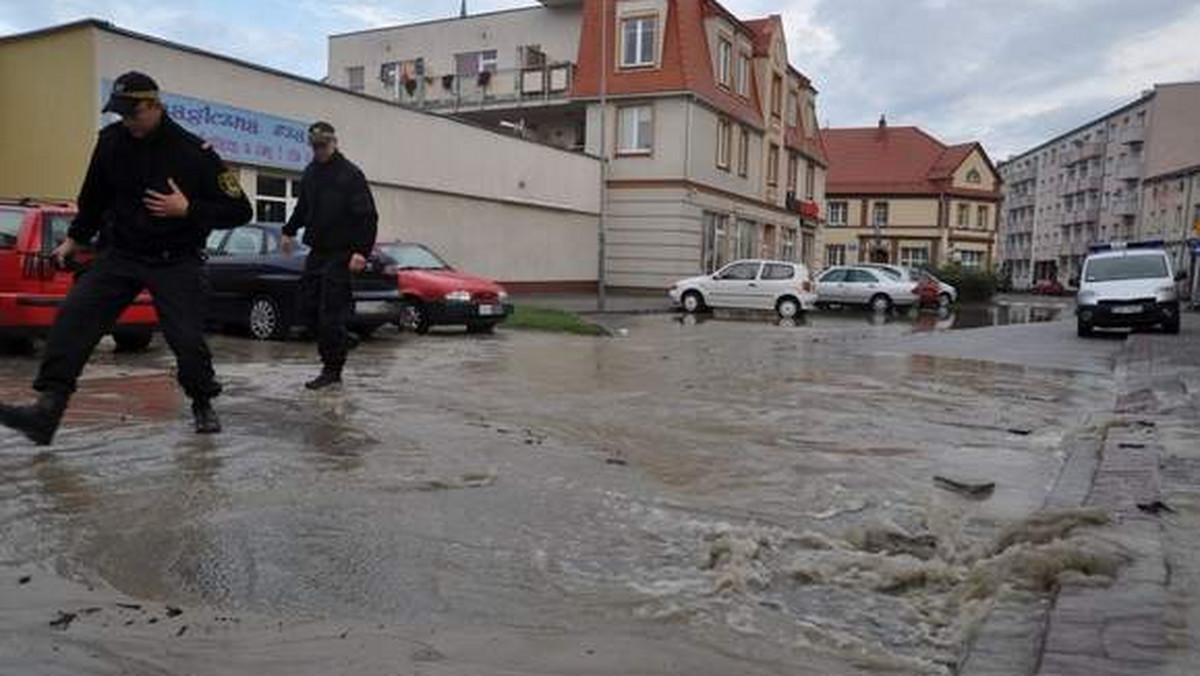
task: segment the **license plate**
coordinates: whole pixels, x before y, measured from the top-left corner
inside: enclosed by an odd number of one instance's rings
[[[1125,315],[1142,313],[1142,305],[1127,305],[1125,306],[1117,306],[1112,309],[1113,314],[1121,314]]]
[[[502,314],[503,310],[501,306],[491,305],[478,305],[478,314],[481,316],[494,316]]]
[[[384,301],[361,301],[355,303],[355,310],[357,314],[364,315],[376,315],[391,314],[396,311],[391,303]]]

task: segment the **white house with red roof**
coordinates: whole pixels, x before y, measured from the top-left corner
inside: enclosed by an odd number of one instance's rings
[[[809,79],[789,63],[785,27],[779,15],[744,21],[714,0],[544,0],[534,7],[331,36],[328,80],[333,84],[488,126],[501,126],[531,139],[606,159],[601,242],[605,283],[613,287],[661,288],[682,277],[715,270],[734,258],[781,258],[819,266],[828,162],[817,123],[816,90]],[[500,184],[512,177],[494,177]]]

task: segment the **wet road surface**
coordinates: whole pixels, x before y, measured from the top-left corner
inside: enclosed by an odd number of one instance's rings
[[[501,330],[495,337],[390,334],[355,350],[342,393],[304,394],[299,385],[314,372],[314,346],[217,337],[212,344],[228,394],[218,402],[227,433],[209,440],[191,435],[186,404],[174,387],[165,349],[142,355],[97,355],[52,452],[41,453],[3,431],[0,442],[0,673],[519,674],[953,674],[967,636],[1001,584],[1037,586],[996,563],[998,537],[1039,508],[1063,461],[1063,444],[1112,403],[1112,364],[1122,339],[1079,341],[1052,309],[984,309],[984,319],[928,316],[879,319],[856,313],[830,313],[790,327],[751,321],[654,316],[617,318],[625,337],[596,339]],[[0,397],[22,397],[36,364],[29,356],[0,359]],[[983,501],[938,488],[934,474],[997,484]],[[66,627],[49,627],[60,611],[76,614]]]

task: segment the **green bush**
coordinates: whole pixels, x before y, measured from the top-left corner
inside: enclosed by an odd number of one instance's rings
[[[991,270],[963,268],[959,262],[951,262],[930,270],[933,274],[943,281],[956,287],[959,294],[959,300],[963,302],[987,302],[997,293],[1000,281],[997,275]]]

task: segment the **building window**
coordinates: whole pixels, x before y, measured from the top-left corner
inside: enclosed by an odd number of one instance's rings
[[[738,174],[743,177],[748,176],[749,156],[750,134],[748,129],[744,127],[739,127],[738,167]]]
[[[729,252],[729,219],[728,215],[705,211],[702,216],[702,220],[704,231],[704,244],[702,256],[703,273],[710,274],[724,267],[730,261]]]
[[[796,254],[796,230],[793,228],[784,228],[783,230],[780,257],[783,260],[793,262],[797,261]]]
[[[983,260],[984,256],[983,252],[975,251],[960,251],[960,260],[963,267],[970,269],[980,269],[983,265]]]
[[[980,205],[977,209],[977,225],[979,229],[986,230],[988,222],[988,207]]]
[[[810,200],[815,200],[816,174],[816,166],[811,160],[806,162],[805,187],[805,199]]]
[[[653,151],[654,130],[653,107],[647,105],[643,106],[624,107],[619,110],[619,154],[648,154]]]
[[[957,224],[959,228],[969,228],[970,224],[970,207],[966,204],[959,204],[957,207]]]
[[[827,267],[840,266],[845,265],[846,261],[846,245],[837,244],[835,245],[827,245],[826,250],[827,255],[826,260]]]
[[[797,192],[798,178],[798,167],[799,165],[797,156],[793,153],[789,153],[788,159],[787,190],[790,192]]]
[[[887,202],[876,202],[873,206],[873,214],[872,225],[875,227],[887,227],[889,218],[889,206]]]
[[[799,111],[800,105],[798,93],[793,91],[789,94],[787,116],[787,124],[791,127],[796,127],[799,123]]]
[[[847,202],[841,201],[832,201],[828,203],[828,225],[836,227],[842,227],[847,225],[848,211],[848,206]]]
[[[717,152],[716,163],[718,167],[725,170],[729,170],[730,164],[731,125],[728,119],[719,118],[717,128]]]
[[[901,247],[900,254],[900,265],[907,267],[918,268],[928,265],[929,261],[929,250],[924,247]]]
[[[737,93],[743,97],[749,97],[750,75],[750,56],[745,53],[741,53],[738,60],[737,77]]]
[[[783,93],[783,81],[780,75],[776,74],[772,76],[771,93],[771,109],[773,118],[778,119],[782,117]]]
[[[966,177],[966,182],[974,184],[979,184],[983,181],[981,175],[977,169],[971,169],[968,173]]]
[[[780,152],[778,144],[771,143],[769,147],[768,157],[767,178],[768,185],[773,186],[778,186],[778,173],[780,157]]]
[[[731,87],[731,79],[733,75],[733,48],[731,42],[727,39],[723,37],[719,38],[718,49],[718,62],[717,66],[718,78],[718,83],[722,86],[727,88]]]
[[[362,92],[365,88],[365,68],[361,66],[346,67],[347,88],[351,91]]]
[[[757,225],[754,221],[738,219],[735,236],[735,249],[737,259],[751,259],[756,258],[759,250],[758,233]]]
[[[623,19],[622,24],[623,44],[621,66],[626,67],[632,67],[653,66],[656,62],[656,42],[657,16],[643,16]]]
[[[299,196],[299,180],[263,173],[259,173],[256,177],[255,212],[257,223],[285,223],[294,209],[295,203]]]

